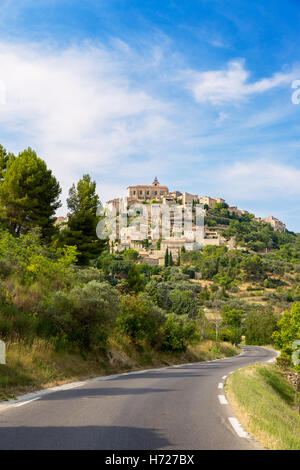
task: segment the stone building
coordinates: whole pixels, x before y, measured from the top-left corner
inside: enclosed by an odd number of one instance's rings
[[[206,205],[211,209],[213,209],[215,205],[215,203],[220,202],[226,202],[223,199],[219,198],[213,198],[208,196],[204,196],[199,199],[200,204]]]
[[[239,209],[238,208],[237,206],[232,206],[228,207],[228,210],[231,215],[232,215],[234,212],[236,216],[242,216],[244,214],[248,213],[247,211]]]
[[[241,249],[233,239],[228,241],[222,235],[223,225],[217,225],[212,229],[206,226],[201,243],[195,243],[194,215],[190,214],[189,221],[185,205],[195,202],[208,206],[212,210],[216,203],[225,203],[224,198],[203,196],[199,199],[197,194],[192,194],[175,190],[170,192],[167,186],[161,185],[156,177],[151,185],[136,185],[127,187],[127,197],[113,199],[107,202],[107,205],[112,207],[116,210],[118,222],[118,214],[124,206],[125,212],[134,204],[139,204],[142,211],[128,212],[128,225],[117,225],[114,236],[117,241],[113,246],[114,251],[131,248],[143,253],[143,258],[152,264],[159,264],[164,262],[164,255],[167,247],[175,258],[183,245],[187,249],[199,249],[203,246],[213,245],[218,246],[226,245],[231,249]],[[254,220],[269,224],[276,230],[283,232],[286,228],[285,224],[272,216],[262,219],[254,218]],[[228,213],[240,216],[248,212],[235,206],[228,206]],[[164,210],[160,213],[155,212],[158,206],[150,204],[152,201],[165,204]],[[142,242],[148,240],[147,248]],[[157,240],[161,241],[158,249]],[[191,224],[192,229],[188,228]],[[169,219],[167,216],[169,211]]]
[[[263,221],[261,222],[270,224],[276,231],[283,232],[286,230],[286,226],[283,222],[276,218],[272,216],[268,216],[268,217],[261,220]]]
[[[161,186],[156,176],[152,184],[153,185],[143,185],[129,186],[127,189],[127,196],[130,200],[134,201],[155,200],[162,200],[163,196],[169,194],[168,186]]]
[[[195,201],[196,203],[198,200],[198,195],[194,194],[189,194],[191,193],[184,192],[182,196],[182,203],[183,205],[187,204],[191,204]]]
[[[114,207],[112,208],[116,209],[116,212],[120,211],[119,210],[120,202],[120,198],[117,198],[107,201],[107,206],[109,206]]]

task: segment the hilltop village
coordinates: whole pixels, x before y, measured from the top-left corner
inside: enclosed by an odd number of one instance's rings
[[[172,228],[169,237],[163,237],[158,240],[152,240],[150,229],[146,240],[136,236],[137,232],[133,222],[134,217],[129,218],[129,226],[125,227],[118,231],[116,236],[110,238],[110,248],[112,252],[121,252],[128,249],[133,249],[139,252],[141,262],[152,264],[163,265],[166,249],[171,252],[175,261],[178,257],[181,250],[198,250],[205,246],[226,246],[230,249],[245,249],[236,242],[235,237],[224,236],[224,231],[227,227],[221,216],[218,223],[211,223],[210,216],[218,210],[219,214],[240,220],[247,219],[263,224],[269,224],[275,231],[283,232],[287,229],[284,223],[271,215],[265,218],[256,217],[247,211],[234,206],[229,206],[224,199],[220,197],[200,196],[186,192],[182,193],[178,190],[170,191],[168,187],[160,184],[156,177],[151,185],[140,185],[128,186],[126,198],[117,198],[107,201],[106,206],[114,209],[118,216],[122,201],[126,200],[127,207],[137,204],[143,204],[151,208],[152,204],[158,203],[167,205],[171,208],[175,206],[178,214],[187,205],[203,204],[204,210],[204,227],[203,238],[200,246],[189,238],[182,236],[172,236]],[[62,229],[66,227],[68,222],[68,217],[58,217],[56,223]],[[171,228],[176,220],[174,213],[171,210]],[[146,224],[151,225],[151,211],[148,210],[149,218]]]
[[[250,215],[248,211],[240,209],[235,206],[229,206],[223,198],[204,196],[200,197],[196,194],[191,194],[186,192],[182,193],[179,191],[169,191],[168,187],[160,184],[156,177],[151,185],[136,185],[127,187],[127,193],[126,202],[128,207],[136,203],[149,205],[156,203],[165,204],[183,211],[185,205],[203,204],[204,208],[205,223],[204,230],[204,237],[200,247],[211,245],[218,246],[226,246],[230,249],[242,249],[236,242],[235,237],[228,238],[222,235],[222,233],[226,227],[222,223],[212,226],[207,219],[212,211],[217,208],[232,217],[240,218],[247,215],[251,217],[253,221],[271,225],[274,230],[281,232],[286,230],[285,224],[276,218],[272,216],[262,219]],[[157,241],[152,240],[150,230],[146,240],[141,240],[137,237],[135,227],[131,225],[121,230],[116,239],[110,239],[111,251],[122,251],[128,249],[133,249],[139,252],[142,261],[152,264],[156,264],[163,265],[166,250],[172,253],[174,260],[178,257],[181,249],[188,250],[200,249],[195,243],[189,239],[183,236],[179,238],[172,236],[161,239]],[[118,215],[120,208],[121,198],[117,198],[106,202],[108,206],[113,207]],[[171,211],[171,227],[174,222],[174,216]],[[150,226],[151,220],[149,217],[148,223]]]

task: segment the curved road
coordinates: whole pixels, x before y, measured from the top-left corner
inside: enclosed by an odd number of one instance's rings
[[[276,356],[275,352],[257,347],[245,347],[240,356],[217,360],[118,375],[87,381],[81,384],[69,385],[69,389],[36,394],[34,399],[21,401],[1,410],[0,417],[0,449],[76,449],[137,450],[178,449],[182,450],[205,449],[255,449],[259,448],[254,441],[246,437],[240,437],[227,419],[234,416],[228,404],[223,403],[225,397],[222,388],[226,375],[239,368],[255,362],[267,362]]]

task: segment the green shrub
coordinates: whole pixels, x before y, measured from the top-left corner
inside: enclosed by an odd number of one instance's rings
[[[237,345],[241,342],[242,338],[242,328],[238,327],[225,327],[220,329],[219,334],[219,338],[220,340],[232,343],[233,345]]]
[[[292,306],[291,311],[285,311],[282,316],[278,323],[278,331],[274,331],[273,338],[275,344],[287,357],[291,358],[291,356],[294,351],[292,346],[294,341],[300,340],[300,302],[295,302]]]
[[[272,343],[272,335],[276,327],[276,318],[274,314],[271,310],[260,310],[257,309],[247,312],[245,320],[245,330],[246,344],[253,345],[267,345]]]
[[[185,351],[189,343],[194,341],[198,338],[198,334],[196,330],[196,325],[194,321],[189,320],[185,317],[181,316],[180,317],[174,314],[170,314],[163,325],[160,329],[160,332],[162,349],[166,351]]]
[[[137,297],[133,295],[127,295],[122,298],[120,306],[120,314],[116,321],[116,326],[118,331],[128,336],[134,343],[138,343],[142,341],[146,341],[152,343],[156,335],[163,316],[162,311],[153,305],[147,296],[141,296]]]
[[[80,283],[84,283],[84,284],[92,281],[103,282],[105,279],[104,273],[99,269],[92,267],[84,268],[76,267],[75,269],[74,267],[75,281],[76,281]]]
[[[82,350],[87,350],[94,346],[105,349],[106,345],[107,336],[113,327],[115,319],[119,311],[119,297],[117,291],[106,282],[92,281],[82,286],[76,286],[68,293],[62,292],[58,292],[54,294],[41,316],[39,325],[41,334],[47,334],[53,337],[60,337],[65,336],[70,343],[76,343]]]

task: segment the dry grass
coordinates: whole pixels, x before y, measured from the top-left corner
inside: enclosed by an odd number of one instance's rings
[[[13,279],[8,279],[2,282],[3,287],[9,292],[14,304],[20,311],[25,312],[34,312],[37,306],[42,300],[44,296],[44,293],[41,287],[38,283],[35,283],[30,286],[24,286]]]

